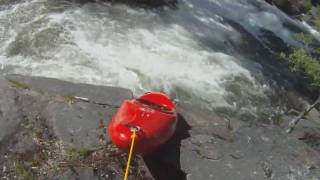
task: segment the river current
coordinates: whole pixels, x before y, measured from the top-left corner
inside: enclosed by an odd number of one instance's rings
[[[119,3],[99,2],[78,3],[70,0],[31,0],[11,1],[5,0],[0,2],[0,74],[14,73],[18,74],[51,77],[76,82],[125,87],[130,89],[137,95],[150,91],[161,91],[165,92],[178,101],[214,111],[223,115],[245,120],[265,119],[267,121],[282,113],[290,103],[275,87],[279,87],[276,71],[282,71],[281,67],[274,67],[275,54],[290,45],[299,46],[293,35],[302,30],[307,31],[309,27],[292,19],[276,8],[261,0],[179,0],[174,7],[143,8]],[[290,84],[289,80],[279,75],[281,79]]]

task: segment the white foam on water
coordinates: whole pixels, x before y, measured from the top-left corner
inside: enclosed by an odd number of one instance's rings
[[[279,10],[265,2],[265,0],[240,0],[236,1],[228,0],[210,0],[215,3],[219,2],[219,6],[224,9],[222,13],[224,17],[228,17],[233,20],[242,25],[244,28],[258,39],[260,35],[262,29],[271,31],[278,37],[279,37],[287,43],[293,45],[297,44],[297,43],[293,36],[293,32],[289,29],[283,25],[283,22],[288,21],[287,22],[298,25],[298,23],[289,18],[286,14],[283,13]]]
[[[195,0],[184,1],[179,10],[168,10],[160,12],[129,7],[125,5],[88,3],[82,6],[72,5],[64,10],[56,12],[47,9],[46,0],[38,1],[29,1],[16,5],[8,12],[0,11],[0,18],[6,16],[14,24],[9,24],[10,38],[1,44],[0,55],[0,63],[5,68],[10,67],[9,73],[15,73],[51,77],[79,82],[125,87],[133,90],[137,96],[147,91],[164,91],[187,102],[192,101],[204,102],[206,107],[235,107],[238,102],[231,102],[226,98],[234,92],[226,89],[226,84],[237,82],[239,78],[248,83],[237,90],[241,92],[240,101],[248,101],[247,106],[242,108],[256,111],[255,107],[250,104],[249,95],[254,95],[266,99],[265,91],[269,88],[256,79],[261,69],[256,69],[257,74],[252,75],[249,70],[242,66],[244,59],[240,56],[236,56],[206,48],[195,35],[216,38],[216,43],[221,43],[225,41],[243,42],[241,34],[229,24],[224,22],[223,17],[227,17],[237,21],[242,25],[258,36],[260,28],[265,28],[290,41],[290,32],[282,26],[281,18],[270,12],[261,12],[246,1],[201,1],[210,5],[219,6],[228,14],[235,5],[239,10],[230,15],[212,11],[205,9],[206,5],[200,4]],[[9,49],[16,46],[18,41],[30,43],[30,47],[17,48],[19,53],[8,55]],[[47,43],[40,47],[36,42],[41,42],[43,34],[48,38]],[[35,9],[39,15],[34,14],[33,9]],[[27,14],[25,18],[20,14]]]
[[[227,93],[222,85],[228,78],[236,76],[243,76],[257,86],[252,88],[259,89],[249,71],[240,66],[240,62],[236,58],[229,55],[218,52],[210,52],[202,49],[192,35],[182,27],[176,24],[169,24],[166,26],[159,26],[144,28],[137,26],[133,26],[127,29],[124,27],[119,27],[125,32],[119,33],[115,30],[120,26],[111,18],[95,21],[88,16],[88,13],[84,13],[82,8],[75,12],[67,20],[74,22],[74,27],[81,27],[81,29],[70,30],[74,37],[74,41],[81,51],[89,55],[92,59],[91,64],[100,75],[100,81],[115,85],[132,89],[138,94],[146,91],[155,90],[163,90],[167,92],[173,91],[176,86],[182,87],[193,95],[210,102],[214,106],[230,106],[223,98]],[[128,13],[132,16],[138,12],[132,11]],[[93,31],[84,31],[84,29],[90,29]],[[258,89],[256,93],[261,93]]]
[[[320,41],[320,32],[318,31],[307,23],[308,22],[302,21],[302,23],[313,36],[319,41]]]

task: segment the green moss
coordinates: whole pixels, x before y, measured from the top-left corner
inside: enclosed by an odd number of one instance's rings
[[[16,80],[11,79],[7,79],[8,82],[14,87],[20,89],[31,89],[30,86],[24,83],[20,82]]]
[[[15,173],[18,178],[18,179],[27,180],[32,180],[34,179],[32,175],[24,165],[20,163],[17,163],[16,166]]]
[[[86,149],[82,149],[70,148],[66,148],[66,153],[68,157],[72,160],[83,160],[88,156],[90,151]]]

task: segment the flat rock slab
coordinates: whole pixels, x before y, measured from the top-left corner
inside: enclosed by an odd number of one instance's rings
[[[82,102],[75,103],[71,105],[59,102],[54,102],[52,101],[48,103],[43,114],[47,120],[49,124],[53,129],[55,135],[59,137],[63,142],[73,146],[77,148],[94,149],[98,147],[103,142],[110,141],[108,133],[106,129],[105,129],[115,113],[117,109],[114,108],[104,107],[100,105]]]
[[[75,148],[96,149],[102,144],[110,140],[106,128],[119,107],[124,100],[133,98],[132,93],[130,90],[122,88],[102,86],[98,86],[85,84],[77,84],[55,79],[39,77],[32,77],[16,75],[7,75],[6,79],[15,86],[21,86],[19,92],[19,106],[27,118],[34,118],[38,115],[45,120],[48,126],[53,130],[53,134],[65,143]],[[13,105],[15,99],[13,95],[7,94],[5,99],[2,100],[10,103],[0,103],[3,106],[10,111],[12,118],[16,118],[18,114],[14,108],[10,109]],[[84,97],[90,100],[89,102],[81,101],[72,99],[74,96]]]
[[[289,137],[278,128],[274,127],[267,128],[265,127],[256,127],[252,128],[246,127],[242,127],[236,133],[234,142],[227,142],[215,137],[204,135],[196,135],[182,141],[180,158],[181,168],[186,174],[188,180],[208,179],[217,180],[226,180],[230,179],[245,180],[276,179],[282,180],[301,179],[313,179],[318,180],[320,177],[320,157],[318,152],[312,149],[302,142]]]
[[[220,180],[255,180],[266,179],[289,180],[293,179],[300,180],[308,179],[319,180],[320,176],[320,154],[316,149],[299,140],[295,137],[287,134],[281,127],[269,125],[252,125],[248,128],[248,124],[238,122],[232,119],[229,125],[233,128],[228,128],[224,119],[212,113],[197,110],[181,104],[178,108],[180,114],[176,132],[173,138],[159,149],[156,153],[145,157],[145,161],[156,179],[180,179],[197,180],[201,179]]]
[[[35,91],[39,91],[48,93],[52,95],[71,96],[75,96],[84,97],[98,103],[104,103],[116,106],[120,106],[124,99],[132,99],[133,95],[129,89],[107,86],[100,86],[77,83],[73,83],[56,79],[50,78],[39,77],[35,77],[16,75],[7,75],[6,78],[12,80],[25,84]]]
[[[200,109],[191,105],[187,104],[178,104],[177,107],[177,111],[186,122],[188,125],[192,127],[190,133],[190,134],[194,135],[199,134],[204,134],[218,137],[222,139],[228,140],[232,140],[233,132],[235,131],[244,124],[242,121],[231,119],[224,118],[219,116],[213,112],[208,110]]]

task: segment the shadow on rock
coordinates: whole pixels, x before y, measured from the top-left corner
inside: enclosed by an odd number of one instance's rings
[[[157,180],[167,180],[171,179],[180,180],[186,180],[186,174],[181,170],[180,159],[180,153],[181,141],[186,138],[190,137],[189,131],[191,128],[182,116],[179,113],[178,118],[178,122],[176,131],[172,138],[157,151],[154,153],[143,157],[146,164],[153,177]]]

